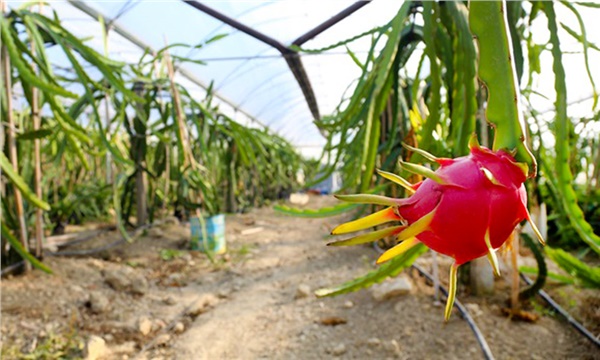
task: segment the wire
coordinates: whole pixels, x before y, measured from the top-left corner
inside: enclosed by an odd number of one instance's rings
[[[205,58],[200,60],[207,62],[212,61],[231,61],[248,60],[265,59],[282,58],[296,56],[296,54],[288,54],[284,55],[280,54],[274,54],[272,55],[259,55],[237,56],[225,57]],[[303,57],[310,56],[328,56],[335,55],[337,56],[342,55],[346,55],[349,53],[339,51],[341,52],[334,52],[312,53],[303,53],[298,55]],[[355,51],[354,54],[364,54],[369,53],[369,51]]]
[[[489,360],[493,360],[494,357],[483,335],[479,329],[468,311],[457,298],[454,303],[454,305],[459,311],[472,330],[483,352],[485,359]],[[412,267],[416,269],[419,273],[433,283],[433,277],[427,272],[419,266],[413,263]],[[443,295],[448,296],[448,292],[447,289],[440,285],[439,288]]]
[[[106,27],[109,28],[112,24],[112,23],[118,19],[127,12],[128,12],[140,3],[136,0],[134,4],[133,0],[128,0],[121,8],[113,18],[109,21],[108,22]]]
[[[580,323],[576,320],[566,311],[557,303],[543,290],[539,290],[538,292],[541,297],[553,308],[569,322],[574,328],[598,347],[600,347],[600,340]],[[522,279],[529,285],[530,285],[534,282],[522,273],[520,273]]]

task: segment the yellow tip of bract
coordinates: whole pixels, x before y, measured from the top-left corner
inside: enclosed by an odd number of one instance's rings
[[[457,273],[458,265],[454,264],[450,268],[449,281],[448,294],[447,301],[445,309],[445,322],[447,322],[450,318],[455,299],[456,293],[457,277]]]
[[[484,167],[479,168],[481,169],[487,179],[493,184],[499,186],[504,186],[503,184],[498,181],[490,170]]]
[[[380,230],[356,236],[349,239],[330,243],[326,244],[329,246],[347,246],[356,245],[373,242],[381,239],[385,237],[395,235],[402,231],[406,226],[395,226]]]
[[[419,165],[406,162],[400,160],[399,165],[406,170],[413,173],[430,179],[440,184],[445,185],[448,183],[443,179],[436,173],[432,170],[424,166]]]
[[[386,179],[391,181],[403,187],[407,192],[411,194],[415,193],[415,191],[412,186],[412,184],[403,178],[395,174],[377,169],[376,170],[378,174]]]
[[[530,218],[528,215],[528,220],[536,236],[541,244],[541,245],[545,246],[546,244],[545,240],[536,225]]]
[[[354,194],[350,195],[335,195],[336,198],[340,200],[352,203],[365,204],[369,204],[389,206],[395,206],[399,205],[398,200],[391,198],[379,195],[369,194]]]
[[[403,253],[418,244],[419,240],[415,237],[423,232],[428,230],[429,226],[433,219],[437,206],[436,208],[407,227],[401,232],[398,235],[398,240],[401,241],[405,240],[405,241],[388,250],[379,257],[377,264],[385,262]]]
[[[432,162],[438,162],[439,160],[437,157],[424,150],[417,148],[411,146],[403,142],[402,141],[402,146],[408,150],[412,152],[416,153],[422,156]]]
[[[376,263],[378,265],[388,261],[395,257],[400,255],[418,244],[420,242],[414,237],[406,240],[397,245],[383,253],[377,260]]]
[[[489,232],[489,228],[486,232],[485,237],[485,242],[488,249],[488,255],[487,253],[488,260],[490,263],[496,276],[500,276],[500,272],[498,259],[496,255],[496,253],[491,244]]]
[[[478,141],[478,139],[476,133],[473,133],[470,139],[469,140],[469,147],[470,149],[474,149],[477,148],[477,149],[481,147]]]
[[[346,223],[340,225],[333,229],[331,233],[333,235],[343,234],[357,231],[380,225],[388,222],[401,219],[395,214],[393,207],[390,207],[385,209],[360,219]]]
[[[529,166],[525,163],[519,162],[513,163],[522,170],[525,176],[528,176],[529,174]]]

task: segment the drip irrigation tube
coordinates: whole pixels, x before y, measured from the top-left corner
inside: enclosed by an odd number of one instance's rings
[[[464,320],[466,321],[473,332],[486,360],[494,360],[494,357],[488,344],[480,330],[477,326],[467,309],[466,309],[458,299],[455,299],[454,305],[459,311]],[[434,277],[419,266],[413,263],[412,267],[419,272],[419,274],[429,280],[432,284],[436,284]],[[373,245],[374,249],[379,253],[383,253],[384,250],[379,246],[377,242],[374,242]],[[448,293],[447,289],[440,285],[439,284],[439,289],[443,295],[447,297]]]
[[[494,357],[483,335],[471,316],[467,309],[466,309],[458,299],[454,301],[454,305],[459,311],[464,320],[466,321],[473,332],[486,360],[493,360]],[[434,280],[432,275],[431,275],[419,266],[413,263],[412,267],[418,271],[420,275],[426,278],[433,283]],[[442,293],[447,297],[448,293],[447,289],[440,285],[439,288]]]
[[[539,290],[538,293],[551,307],[568,321],[574,328],[598,347],[600,347],[600,340],[586,328],[580,323],[576,320],[565,310],[549,296],[549,294],[542,290]],[[522,279],[529,285],[530,285],[534,282],[522,273],[520,273]]]
[[[23,260],[20,261],[14,264],[10,265],[5,268],[1,270],[1,276],[3,277],[6,275],[10,274],[14,271],[16,271],[21,267],[25,265],[25,261]]]

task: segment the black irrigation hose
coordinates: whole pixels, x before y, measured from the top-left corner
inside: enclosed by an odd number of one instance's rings
[[[576,320],[565,310],[549,296],[549,294],[542,290],[537,291],[541,297],[557,312],[565,318],[574,328],[598,347],[600,347],[600,340],[580,323]],[[534,282],[522,273],[520,273],[522,279],[529,285],[530,285]]]
[[[24,260],[22,260],[18,262],[8,266],[6,268],[2,269],[1,274],[0,276],[3,277],[15,271],[26,264]]]
[[[45,255],[49,256],[57,257],[60,256],[85,256],[94,254],[111,249],[112,248],[128,242],[125,238],[121,238],[123,239],[116,240],[108,244],[95,248],[83,250],[70,250],[72,251],[67,250],[56,252],[50,252]]]
[[[466,308],[462,304],[458,299],[455,299],[454,305],[459,311],[473,332],[486,360],[494,360],[494,357],[484,337]],[[420,275],[428,279],[430,282],[435,283],[433,276],[417,265],[413,263],[412,267],[418,271]],[[375,250],[379,253],[383,253],[384,250],[381,248],[377,242],[373,242],[373,246]],[[447,297],[448,293],[447,289],[440,285],[439,286],[440,291]]]
[[[466,308],[462,304],[457,298],[454,303],[454,305],[459,311],[464,320],[466,321],[473,332],[486,360],[493,360],[494,357],[483,335]],[[418,271],[420,275],[426,278],[432,282],[434,281],[433,276],[428,273],[419,266],[413,263],[412,267]],[[442,293],[447,297],[448,293],[447,289],[440,285],[439,287]]]

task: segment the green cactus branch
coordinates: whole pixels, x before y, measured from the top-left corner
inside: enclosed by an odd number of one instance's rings
[[[594,233],[591,225],[585,220],[583,212],[577,203],[576,194],[572,186],[573,178],[569,165],[569,157],[570,159],[568,128],[570,119],[567,116],[566,77],[564,68],[562,62],[562,53],[560,47],[557,22],[553,4],[552,2],[545,2],[543,9],[548,19],[548,27],[550,34],[550,41],[552,45],[553,67],[555,82],[556,97],[555,106],[556,110],[555,125],[555,139],[556,161],[555,165],[556,179],[556,183],[558,190],[562,195],[560,198],[563,207],[568,216],[569,221],[583,241],[587,243],[596,253],[600,254],[600,237]],[[553,174],[547,174],[549,177]]]
[[[521,110],[519,105],[520,99],[520,93],[516,76],[516,70],[506,15],[505,1],[471,1],[469,11],[469,18],[471,30],[477,40],[479,52],[478,76],[487,88],[488,94],[486,114],[487,121],[495,128],[495,136],[493,144],[493,150],[505,149],[510,152],[516,152],[515,157],[517,161],[527,163],[529,167],[529,176],[534,176],[537,168],[536,161],[526,144]]]

